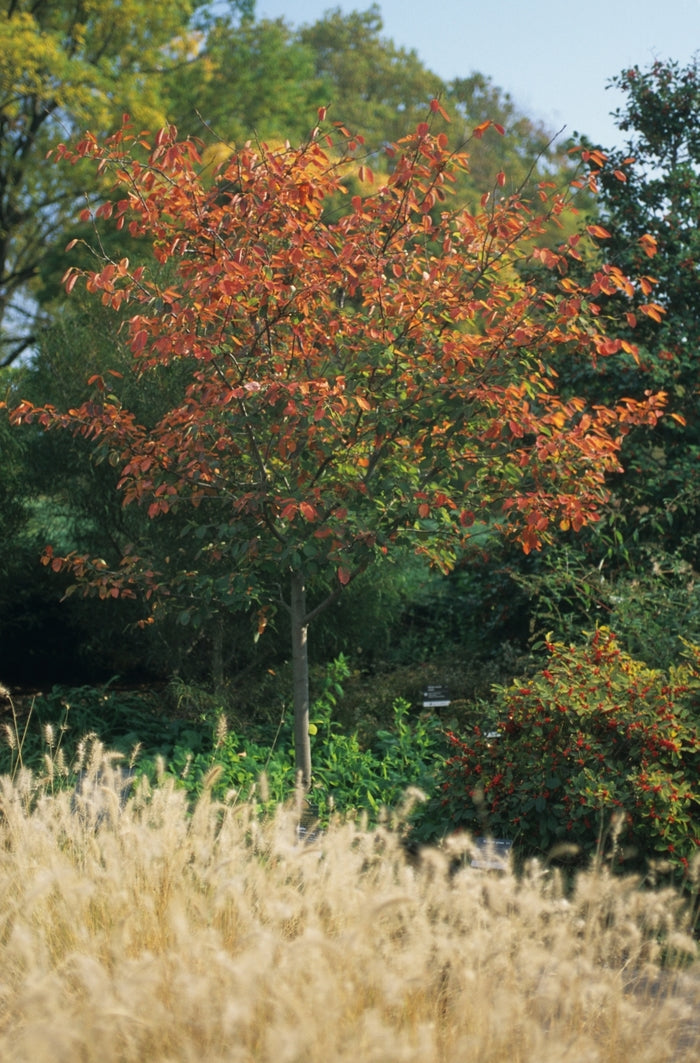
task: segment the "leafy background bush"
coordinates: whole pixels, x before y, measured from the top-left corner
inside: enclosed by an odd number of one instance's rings
[[[385,809],[395,809],[404,802],[407,788],[416,787],[430,793],[448,750],[446,735],[437,717],[415,713],[404,698],[394,698],[386,728],[377,728],[369,745],[362,741],[357,731],[344,728],[337,721],[338,708],[350,670],[347,661],[342,655],[328,667],[321,690],[312,707],[311,722],[314,781],[305,803],[305,822],[327,824],[335,811],[346,815],[366,811],[370,822],[376,822]],[[198,751],[182,742],[177,744],[167,768],[194,799],[208,787],[214,795],[225,799],[233,789],[242,800],[257,799],[263,807],[271,810],[294,793],[295,781],[291,717],[283,714],[273,731],[272,724],[244,730],[229,730],[223,715],[216,719],[209,746]]]
[[[548,642],[548,665],[531,678],[497,690],[491,723],[476,725],[467,737],[449,734],[453,754],[447,759],[439,797],[433,799],[418,832],[425,836],[441,825],[512,840],[522,853],[549,855],[565,851],[588,857],[597,852],[610,854],[616,867],[647,867],[650,861],[664,860],[682,880],[700,849],[700,739],[699,734],[700,648],[687,643],[685,661],[666,672],[651,669],[624,652],[609,629],[598,629],[582,646]]]
[[[682,882],[700,847],[700,649],[686,643],[684,660],[664,671],[652,669],[623,650],[612,632],[601,628],[581,645],[548,642],[546,667],[507,686],[495,686],[492,695],[454,700],[443,716],[420,711],[420,685],[437,677],[421,668],[408,669],[403,679],[412,696],[404,697],[389,678],[378,682],[363,709],[357,690],[348,704],[347,688],[371,689],[342,654],[326,668],[315,670],[316,695],[311,713],[314,783],[304,803],[303,823],[326,826],[335,814],[363,813],[375,824],[387,809],[398,809],[413,786],[428,798],[413,810],[410,833],[414,844],[443,838],[458,829],[513,840],[517,853],[567,857],[584,863],[598,852],[620,869],[638,869],[665,862]],[[224,690],[217,696],[179,682],[162,689],[121,690],[114,686],[61,688],[37,697],[5,727],[7,743],[0,759],[0,772],[14,775],[21,766],[50,775],[52,785],[73,785],[83,762],[83,739],[90,734],[151,780],[173,779],[193,804],[205,790],[220,799],[255,800],[262,811],[272,810],[295,793],[291,715],[281,693],[286,677],[270,671],[257,714],[233,709],[236,699]]]
[[[231,728],[218,700],[179,683],[169,690],[120,690],[109,687],[54,688],[49,694],[35,697],[25,713],[5,725],[6,742],[0,758],[0,774],[15,775],[21,766],[49,776],[53,785],[75,786],[77,773],[83,769],[85,738],[91,737],[122,758],[138,774],[145,774],[153,781],[171,779],[186,792],[191,805],[206,791],[221,799],[255,800],[263,811],[272,810],[295,794],[295,779],[291,717],[282,702],[281,711],[259,714],[257,721],[239,721]],[[380,715],[384,725],[371,727],[369,738],[339,723],[338,716],[351,666],[342,654],[323,671],[312,711],[314,785],[305,803],[305,822],[326,825],[335,812],[345,815],[364,811],[376,823],[385,810],[402,806],[408,788],[416,787],[430,794],[449,747],[440,718],[416,712],[404,697],[389,700]]]

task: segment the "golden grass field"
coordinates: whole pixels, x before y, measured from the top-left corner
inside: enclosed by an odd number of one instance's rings
[[[280,809],[276,818],[260,824],[250,806],[212,804],[205,796],[191,815],[182,794],[171,786],[138,789],[123,809],[104,769],[88,798],[46,792],[36,799],[36,781],[25,771],[0,781],[0,1060],[9,1063],[220,1063],[438,1063],[696,1063],[700,1056],[700,980],[695,943],[676,893],[642,891],[634,878],[612,878],[603,871],[582,873],[566,897],[558,875],[534,864],[522,877],[473,869],[467,857],[454,873],[458,848],[424,852],[418,860],[408,861],[391,829],[364,830],[356,823],[338,824],[310,844],[298,841],[295,809]]]

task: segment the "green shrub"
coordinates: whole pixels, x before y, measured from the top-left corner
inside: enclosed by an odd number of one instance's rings
[[[335,812],[344,814],[367,812],[370,821],[375,823],[384,808],[393,809],[403,802],[407,789],[415,788],[431,792],[448,751],[447,738],[437,718],[413,714],[409,702],[397,697],[392,706],[392,726],[377,731],[370,745],[363,743],[356,730],[345,731],[335,719],[343,693],[343,684],[351,672],[342,654],[328,668],[311,712],[313,782],[306,801],[309,817],[325,825]],[[242,801],[254,798],[263,809],[272,809],[295,793],[295,777],[291,722],[283,715],[276,729],[257,727],[248,731],[228,730],[224,717],[220,715],[206,748],[197,751],[185,743],[177,744],[165,769],[196,799],[207,787],[220,799],[235,791]],[[155,762],[141,762],[151,771]]]
[[[195,751],[203,749],[210,740],[210,726],[195,720],[169,717],[163,710],[161,693],[153,689],[120,689],[110,684],[83,687],[54,686],[49,692],[13,699],[7,691],[7,702],[11,708],[3,728],[4,741],[0,741],[0,775],[14,775],[22,766],[40,774],[46,770],[47,759],[54,760],[59,751],[67,765],[71,764],[86,736],[95,736],[105,748],[127,760],[132,760],[140,755],[154,758],[157,754],[168,758],[184,745]]]
[[[552,855],[565,850],[586,858],[596,853],[610,857],[616,866],[647,867],[651,861],[664,861],[683,879],[700,850],[700,740],[698,732],[698,695],[700,691],[700,648],[686,645],[687,661],[667,674],[649,669],[620,650],[612,632],[600,628],[582,647],[548,643],[549,663],[534,678],[497,690],[497,709],[501,724],[496,735],[477,726],[466,739],[450,733],[452,752],[446,763],[440,797],[429,807],[422,832],[440,825],[443,833],[458,828],[511,840],[522,853]]]

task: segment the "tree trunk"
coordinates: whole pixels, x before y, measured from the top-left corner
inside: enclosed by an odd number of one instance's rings
[[[224,683],[224,666],[223,645],[224,627],[222,615],[218,614],[214,619],[213,625],[212,642],[212,676],[214,689],[217,693],[223,689]]]
[[[307,636],[308,622],[306,612],[306,594],[304,578],[301,572],[293,571],[291,578],[291,623],[293,670],[294,732],[295,750],[295,765],[297,777],[305,790],[309,788],[311,780],[311,758],[309,728],[309,678]]]

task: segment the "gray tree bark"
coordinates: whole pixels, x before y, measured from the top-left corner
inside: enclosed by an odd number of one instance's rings
[[[293,571],[291,577],[291,591],[290,604],[292,643],[295,760],[296,775],[305,790],[309,788],[311,781],[311,756],[309,726],[309,679],[307,635],[308,631],[308,619],[306,611],[306,591],[303,573]]]

